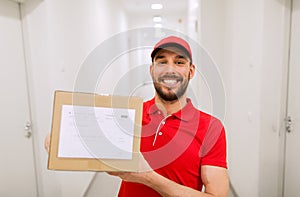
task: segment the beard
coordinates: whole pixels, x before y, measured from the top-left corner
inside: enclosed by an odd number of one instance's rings
[[[181,84],[180,85],[177,89],[177,90],[170,88],[167,87],[163,85],[159,82],[161,80],[158,80],[158,82],[154,81],[154,87],[157,93],[157,94],[162,100],[170,102],[171,101],[175,101],[181,98],[185,93],[187,89],[189,83],[190,77],[190,73],[187,80],[181,77],[168,76],[164,76],[160,78],[169,77],[178,78]],[[165,91],[162,89],[167,89],[167,91]]]

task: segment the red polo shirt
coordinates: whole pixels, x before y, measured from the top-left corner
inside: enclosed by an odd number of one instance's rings
[[[140,149],[144,157],[152,168],[158,173],[165,177],[178,183],[195,189],[201,191],[203,184],[201,178],[201,165],[209,165],[227,168],[226,155],[226,141],[225,132],[222,123],[217,119],[205,113],[198,110],[194,107],[188,98],[187,105],[181,110],[165,118],[163,114],[157,107],[154,99],[144,103],[143,110],[142,132],[141,145]],[[146,186],[141,184],[122,181],[119,193],[119,197],[152,197],[161,196],[156,191]]]

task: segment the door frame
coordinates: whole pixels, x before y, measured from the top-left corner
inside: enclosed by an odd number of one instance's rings
[[[15,2],[19,5],[18,6],[19,17],[22,40],[23,51],[25,75],[26,82],[25,87],[26,85],[27,95],[28,107],[30,126],[31,136],[30,136],[32,141],[33,155],[34,172],[36,191],[37,196],[41,196],[42,194],[41,181],[39,181],[41,178],[38,168],[40,166],[38,160],[38,151],[39,147],[37,142],[38,138],[37,134],[34,130],[35,128],[33,123],[32,108],[32,101],[30,96],[30,92],[29,71],[29,66],[28,68],[29,63],[28,58],[29,60],[29,55],[27,50],[29,50],[29,45],[27,41],[26,26],[23,19],[24,15],[23,12],[23,8],[24,4],[23,1],[18,1],[18,0]]]
[[[294,0],[288,0],[288,15],[285,22],[289,25],[287,25],[286,34],[286,50],[285,48],[286,53],[285,68],[283,74],[283,79],[282,102],[282,106],[281,115],[282,117],[280,125],[282,125],[280,131],[279,135],[280,139],[279,144],[279,160],[280,164],[279,182],[280,180],[278,192],[279,196],[285,196],[286,166],[286,162],[287,140],[287,133],[288,135],[286,124],[288,119],[289,113],[288,108],[289,110],[289,99],[290,83],[291,61],[291,50],[292,34],[293,12],[293,6]]]

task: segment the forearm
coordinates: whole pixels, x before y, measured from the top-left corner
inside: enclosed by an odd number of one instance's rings
[[[197,197],[211,197],[215,196],[213,195],[196,190],[189,187],[184,186],[170,180],[162,176],[155,172],[150,172],[152,173],[147,173],[147,174],[142,181],[142,183],[155,190],[163,196],[166,197]]]
[[[151,188],[159,193],[165,197],[224,197],[228,197],[229,182],[227,170],[226,168],[205,165],[201,167],[201,179],[205,187],[205,192],[199,191],[186,186],[181,185],[157,173],[149,168],[149,169],[142,172],[109,172],[110,175],[118,176],[125,181],[138,183],[143,184]]]

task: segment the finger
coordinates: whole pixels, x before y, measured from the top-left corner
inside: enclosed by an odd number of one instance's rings
[[[49,153],[50,139],[50,135],[49,133],[45,139],[44,146],[45,150]]]
[[[150,166],[146,160],[143,156],[142,153],[139,153],[139,167],[138,172],[146,172],[153,171],[153,170]]]

